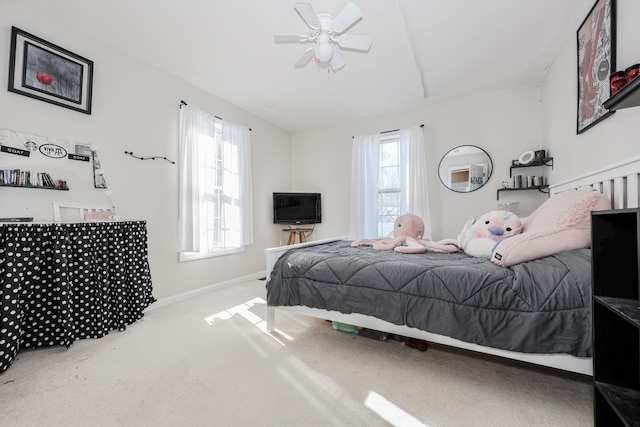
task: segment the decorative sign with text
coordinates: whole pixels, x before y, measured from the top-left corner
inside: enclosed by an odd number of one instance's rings
[[[67,156],[67,151],[62,147],[58,145],[52,144],[44,144],[40,146],[39,151],[44,155],[48,157],[55,158],[63,158]]]
[[[89,162],[91,159],[91,157],[89,156],[82,155],[69,153],[67,157],[71,160],[75,160]]]
[[[28,157],[30,156],[30,152],[31,151],[3,145],[0,147],[0,151],[12,154]]]

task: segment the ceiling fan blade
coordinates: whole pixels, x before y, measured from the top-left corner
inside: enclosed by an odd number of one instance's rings
[[[329,65],[332,71],[335,72],[343,68],[346,64],[344,60],[342,55],[337,47],[334,46],[334,50],[333,55],[329,63]]]
[[[358,35],[344,34],[338,38],[337,42],[340,47],[345,49],[349,49],[361,51],[367,51],[370,49],[372,42],[372,37],[364,35]]]
[[[308,36],[302,35],[275,35],[274,38],[274,42],[277,43],[302,43],[307,42],[310,40]]]
[[[332,31],[340,34],[357,22],[363,16],[361,11],[359,7],[355,4],[349,1],[342,10],[334,19],[331,26]]]
[[[294,7],[295,9],[301,17],[307,24],[310,28],[316,30],[320,29],[321,25],[320,21],[317,16],[311,5],[307,3],[296,3]]]
[[[298,67],[303,67],[314,57],[315,53],[315,49],[316,48],[312,47],[306,50],[298,59],[293,66]]]

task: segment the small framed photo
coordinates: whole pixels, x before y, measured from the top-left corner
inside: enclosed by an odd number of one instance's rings
[[[89,60],[12,26],[11,40],[9,80],[8,90],[20,94],[84,113],[91,114],[93,61]]]

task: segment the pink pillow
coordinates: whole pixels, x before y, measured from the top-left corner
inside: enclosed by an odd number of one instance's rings
[[[84,219],[87,221],[105,220],[109,220],[112,215],[113,215],[113,211],[109,210],[104,210],[106,211],[101,211],[87,212]]]
[[[557,194],[546,201],[529,216],[522,219],[523,229],[522,233],[504,240],[497,245],[491,258],[492,262],[505,267],[550,255],[563,251],[591,247],[591,211],[610,209],[611,205],[607,197],[591,187],[584,187],[577,190],[570,190]]]

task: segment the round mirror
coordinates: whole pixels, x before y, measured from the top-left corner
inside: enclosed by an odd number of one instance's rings
[[[457,192],[469,192],[474,191],[481,187],[488,181],[491,176],[493,167],[491,159],[487,152],[477,146],[467,145],[462,145],[452,149],[444,155],[439,164],[439,176],[442,183],[448,188]]]

